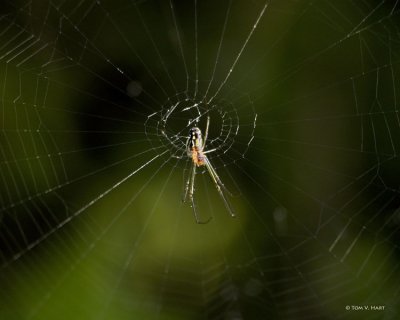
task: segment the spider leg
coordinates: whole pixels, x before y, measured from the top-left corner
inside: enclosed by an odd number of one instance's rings
[[[197,224],[206,224],[210,222],[212,218],[213,217],[209,217],[207,220],[203,221],[199,220],[199,219],[197,211],[194,200],[193,196],[191,199],[191,204],[195,218]]]
[[[185,202],[185,203],[190,201],[194,216],[197,224],[206,224],[213,218],[211,217],[209,218],[205,221],[201,221],[197,212],[197,209],[194,200],[194,187],[196,171],[196,165],[192,162],[192,167],[187,180],[186,183],[185,190],[183,198],[183,202]]]
[[[211,153],[217,150],[219,148],[212,148],[214,149],[210,149],[208,150],[203,152],[203,154],[206,154]]]
[[[233,195],[222,182],[214,168],[211,164],[211,163],[207,157],[205,157],[205,164],[208,171],[212,178],[214,183],[221,188],[221,192],[222,190],[230,196],[233,197]]]
[[[192,165],[187,179],[185,183],[184,194],[183,192],[182,202],[187,203],[190,197],[190,192],[193,188],[193,192],[194,192],[194,183],[193,172],[194,174],[196,169],[194,164],[192,162]],[[192,195],[193,198],[193,193]]]
[[[230,204],[223,191],[227,192],[229,195],[230,193],[226,188],[220,179],[214,168],[212,166],[210,162],[207,157],[204,157],[204,159],[205,165],[209,173],[215,184],[216,188],[224,203],[231,217],[235,217],[236,216]]]
[[[210,117],[208,114],[207,119],[206,128],[205,130],[203,143],[202,148],[203,150],[205,147],[208,136],[209,127],[210,121]]]

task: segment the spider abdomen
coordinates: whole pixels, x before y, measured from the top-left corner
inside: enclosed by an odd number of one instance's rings
[[[195,147],[193,147],[192,150],[192,159],[194,164],[199,167],[205,165],[205,157],[206,157],[203,153],[203,152],[199,150]]]

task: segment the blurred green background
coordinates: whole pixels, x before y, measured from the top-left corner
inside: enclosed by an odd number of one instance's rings
[[[258,1],[152,1],[107,0],[103,1],[8,1],[1,7],[0,52],[1,151],[0,155],[1,203],[0,224],[1,268],[0,319],[397,319],[399,312],[399,175],[400,121],[398,115],[399,69],[399,24],[397,3],[393,1]],[[229,191],[238,218],[231,219],[206,171],[199,167],[196,177],[195,200],[202,218],[214,217],[208,225],[196,225],[191,206],[180,201],[191,162],[185,152],[186,136],[196,112],[200,112],[199,126],[204,130],[206,114],[210,114],[211,124],[207,148],[217,150],[208,156]],[[385,306],[385,311],[355,310],[356,306]],[[182,110],[197,103],[200,109]],[[163,129],[175,143],[163,137]]]

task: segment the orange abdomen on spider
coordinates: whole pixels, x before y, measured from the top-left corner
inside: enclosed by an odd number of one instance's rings
[[[198,148],[194,146],[192,149],[191,154],[193,162],[197,167],[205,165],[205,156],[201,150],[198,150]]]

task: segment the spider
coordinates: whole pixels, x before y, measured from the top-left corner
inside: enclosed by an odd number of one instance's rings
[[[231,217],[235,217],[235,214],[230,205],[225,194],[226,193],[230,195],[230,193],[224,185],[209,160],[206,154],[216,151],[216,148],[205,151],[210,121],[210,117],[208,115],[203,141],[201,130],[197,127],[193,127],[189,130],[189,134],[186,145],[187,156],[192,160],[192,166],[187,180],[185,186],[183,200],[184,203],[190,202],[196,222],[199,224],[206,224],[211,220],[211,216],[207,221],[201,221],[198,216],[194,200],[196,168],[198,167],[205,166],[214,183],[216,188],[226,207]]]

